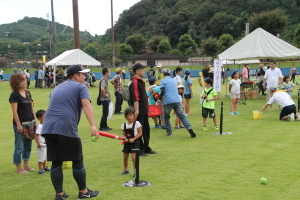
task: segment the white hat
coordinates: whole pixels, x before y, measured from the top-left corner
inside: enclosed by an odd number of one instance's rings
[[[157,67],[160,67],[158,68],[162,67],[162,64],[161,63],[158,63]]]

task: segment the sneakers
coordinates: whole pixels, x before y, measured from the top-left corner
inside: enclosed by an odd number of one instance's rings
[[[234,112],[230,112],[229,115],[235,115],[235,113]]]
[[[204,125],[203,130],[207,131],[209,129],[205,126]]]
[[[121,175],[125,175],[131,173],[127,170],[124,170],[121,174]]]
[[[38,174],[45,174],[45,171],[43,170],[39,170]]]
[[[241,114],[235,111],[234,114],[236,115]]]
[[[99,129],[101,130],[99,131],[109,131],[113,129],[108,127],[103,127]]]
[[[173,127],[176,129],[182,129],[178,126]]]
[[[55,200],[60,200],[68,198],[69,196],[69,195],[65,193],[62,195],[56,195]]]
[[[160,128],[160,126],[158,125],[153,126],[155,127],[151,127],[154,128]]]
[[[193,139],[194,137],[195,139],[196,135],[193,131],[193,129],[189,129],[188,131]]]
[[[48,166],[42,170],[46,171],[50,171],[52,170],[48,168]]]
[[[292,113],[289,115],[290,121],[295,121],[295,115],[296,114]]]
[[[93,198],[99,196],[100,192],[96,190],[94,191],[92,191],[87,188],[88,192],[84,194],[80,192],[79,191],[78,198],[80,200],[80,199]]]
[[[219,130],[219,128],[216,124],[215,126],[215,129],[218,130]]]
[[[179,126],[181,129],[186,127],[184,126]]]
[[[300,121],[300,113],[298,111],[296,114],[296,120],[299,121]]]
[[[167,133],[166,136],[172,136],[172,133]]]

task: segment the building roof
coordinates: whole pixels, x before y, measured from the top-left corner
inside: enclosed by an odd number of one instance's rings
[[[157,52],[149,52],[144,54],[132,56],[126,57],[122,60],[151,60],[149,59],[158,60],[174,60],[183,59],[185,58],[180,56],[174,55],[170,55]]]

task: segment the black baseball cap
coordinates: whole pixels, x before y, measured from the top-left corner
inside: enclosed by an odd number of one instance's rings
[[[142,69],[147,67],[145,66],[140,63],[136,63],[133,67],[132,69],[134,73],[137,69]]]
[[[67,70],[67,75],[72,75],[78,73],[87,73],[91,70],[89,69],[84,69],[82,65],[72,65],[68,67]]]

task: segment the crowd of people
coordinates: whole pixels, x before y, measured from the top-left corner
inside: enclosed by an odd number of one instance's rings
[[[49,105],[47,110],[40,110],[34,113],[33,104],[33,99],[29,90],[30,76],[29,69],[24,73],[15,73],[11,75],[9,80],[12,92],[9,98],[13,115],[13,129],[15,136],[15,145],[13,157],[13,162],[16,167],[16,173],[23,174],[36,170],[28,165],[32,146],[32,139],[36,140],[38,156],[38,174],[45,174],[46,171],[50,171],[51,180],[55,191],[55,200],[64,199],[70,196],[63,190],[63,173],[62,166],[64,161],[72,161],[73,176],[78,186],[78,199],[93,198],[101,193],[97,190],[88,189],[86,181],[86,171],[83,161],[83,156],[81,140],[78,131],[78,126],[82,110],[83,110],[90,126],[92,136],[98,139],[99,131],[112,131],[107,122],[109,110],[109,104],[113,100],[109,91],[110,83],[113,87],[116,100],[115,107],[115,115],[124,114],[125,122],[120,124],[122,135],[126,138],[123,150],[123,160],[124,168],[121,175],[129,174],[128,160],[130,152],[134,168],[136,152],[132,150],[138,140],[139,143],[140,156],[148,156],[148,154],[158,154],[150,147],[151,131],[148,115],[150,104],[161,109],[161,115],[153,117],[154,125],[153,129],[162,128],[166,130],[166,136],[171,137],[173,133],[170,120],[172,113],[176,116],[174,129],[185,128],[191,138],[195,138],[196,134],[187,116],[191,115],[189,103],[193,95],[192,80],[190,76],[191,70],[178,67],[172,72],[175,78],[171,77],[172,71],[159,64],[156,71],[151,67],[147,74],[147,81],[143,80],[146,66],[137,63],[131,67],[131,78],[127,85],[129,98],[126,107],[122,113],[124,88],[123,90],[124,68],[115,68],[116,75],[109,81],[110,71],[107,67],[102,69],[102,77],[99,82],[99,100],[102,107],[102,115],[98,129],[95,121],[88,88],[86,82],[90,69],[85,69],[80,65],[73,65],[59,71],[56,75],[65,81],[65,84],[59,84],[51,92]],[[295,87],[289,75],[283,76],[275,61],[270,61],[270,67],[266,71],[262,65],[257,70],[257,75],[262,82],[262,86],[266,91],[267,103],[261,108],[260,113],[264,110],[275,102],[280,106],[281,111],[279,119],[292,121],[300,120],[300,114],[296,112],[296,106],[291,97]],[[201,93],[202,105],[203,130],[208,131],[207,118],[212,118],[214,130],[218,130],[215,108],[215,102],[217,94],[213,87],[213,81],[211,71],[211,66],[202,71],[204,79],[204,88]],[[231,94],[230,115],[238,115],[237,108],[240,92],[241,79],[239,71],[233,71],[228,88]],[[37,88],[50,87],[53,74],[51,70],[37,68],[35,72]],[[246,64],[241,73],[244,81],[249,78],[249,68]],[[51,168],[47,167],[47,161],[52,161]],[[295,69],[291,70],[291,75],[296,74]],[[40,123],[36,127],[36,118]],[[184,79],[180,78],[184,72]]]

